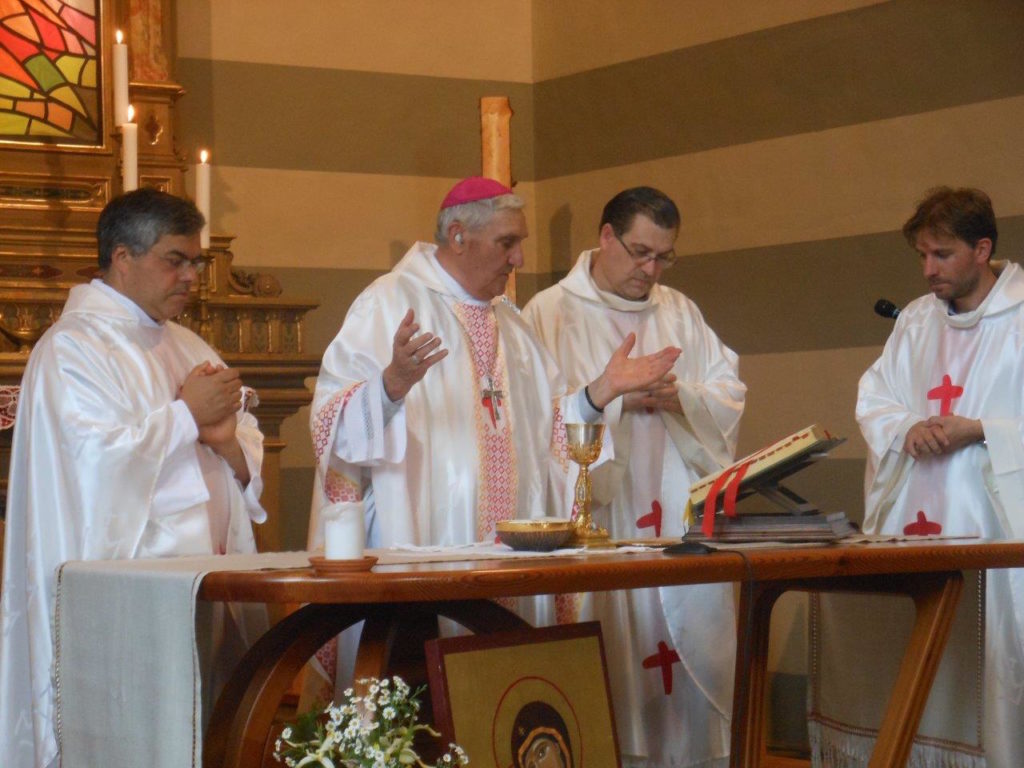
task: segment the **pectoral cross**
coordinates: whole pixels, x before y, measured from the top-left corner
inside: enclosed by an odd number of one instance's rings
[[[497,428],[497,422],[501,419],[500,409],[504,394],[501,390],[495,389],[492,377],[486,376],[486,385],[481,392],[481,404],[488,410],[493,427]]]

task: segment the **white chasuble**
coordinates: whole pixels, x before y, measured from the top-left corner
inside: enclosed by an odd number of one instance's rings
[[[856,417],[869,448],[865,490],[866,501],[865,532],[884,534],[935,534],[1000,539],[1024,537],[1024,274],[1017,265],[993,261],[999,279],[982,304],[972,312],[950,315],[946,303],[929,294],[914,301],[902,312],[880,358],[860,379]],[[1024,571],[993,568],[986,575],[984,646],[984,726],[980,734],[974,724],[979,709],[953,695],[953,704],[935,715],[951,719],[949,724],[918,735],[910,765],[1018,768],[1024,762]],[[915,460],[902,450],[906,433],[916,422],[948,413],[982,421],[986,440],[945,456]],[[836,751],[836,743],[846,742],[854,752],[858,745],[838,728],[818,728],[819,749]],[[929,711],[943,693],[933,691]],[[976,632],[959,642],[978,642]],[[846,660],[850,663],[871,664],[870,659]],[[978,736],[985,756],[977,754]],[[959,731],[972,738],[957,739]]]
[[[565,395],[564,381],[551,357],[539,346],[513,305],[503,298],[469,311],[454,293],[434,255],[437,246],[417,242],[390,273],[377,279],[353,302],[340,331],[324,355],[310,416],[318,467],[309,535],[311,549],[322,544],[321,508],[332,502],[330,488],[345,488],[365,501],[369,546],[463,544],[494,538],[493,523],[502,518],[569,514],[573,476],[555,427],[564,412],[571,419],[580,420],[576,398]],[[391,416],[384,414],[382,372],[391,360],[393,335],[410,307],[421,330],[438,335],[449,354],[415,384]]]
[[[367,546],[447,546],[494,540],[496,522],[502,519],[569,515],[576,467],[568,461],[562,419],[582,421],[576,397],[567,396],[564,381],[551,357],[535,340],[514,306],[504,298],[485,303],[467,298],[435,259],[436,245],[416,243],[390,273],[375,280],[353,303],[338,334],[325,352],[311,410],[311,427],[317,464],[309,533],[309,549],[323,547],[323,511],[333,502],[360,499],[365,503]],[[449,354],[425,374],[400,403],[388,405],[381,374],[391,360],[393,336],[410,307],[421,330],[438,335]],[[343,632],[336,652],[332,642],[318,652],[319,674],[342,688],[350,682],[359,629]],[[544,597],[516,599],[517,612],[535,626],[553,622],[553,600]],[[307,691],[315,699],[320,682],[312,681]],[[609,437],[605,442],[606,455],[613,455]]]
[[[591,251],[586,251],[561,283],[535,296],[522,313],[547,348],[555,355],[571,386],[581,386],[599,375],[609,357],[630,331],[638,336],[633,355],[650,354],[671,344],[683,350],[673,369],[683,413],[622,411],[621,397],[606,409],[606,419],[616,448],[614,459],[593,471],[595,521],[608,527],[612,538],[681,537],[685,530],[683,516],[691,482],[732,462],[746,390],[737,375],[737,358],[707,326],[696,306],[679,292],[657,284],[646,301],[629,301],[597,289],[590,274]],[[735,610],[732,584],[716,584],[587,594],[581,597],[578,620],[601,620],[622,753],[625,764],[665,768],[679,766],[725,766],[728,760],[735,640]]]
[[[4,768],[42,768],[57,760],[52,628],[57,567],[66,561],[135,558],[256,551],[250,521],[262,522],[266,516],[258,501],[261,490],[262,437],[253,416],[239,413],[237,433],[252,480],[243,492],[229,465],[197,440],[197,427],[177,392],[191,370],[201,363],[223,364],[216,352],[192,332],[172,322],[156,324],[128,299],[99,281],[72,288],[60,318],[35,346],[26,366],[15,428],[8,497],[0,641],[0,739]]]

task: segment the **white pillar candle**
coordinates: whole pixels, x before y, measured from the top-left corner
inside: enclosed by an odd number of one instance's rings
[[[209,153],[204,149],[199,152],[199,161],[195,169],[195,203],[198,209],[204,215],[205,223],[200,234],[201,246],[204,250],[210,247],[210,174]]]
[[[127,112],[129,120],[120,127],[122,134],[122,191],[126,192],[138,189],[138,126],[130,121],[134,116],[134,109],[129,105]]]
[[[324,510],[324,525],[325,559],[362,559],[365,539],[364,509],[362,502],[345,502],[331,505]]]
[[[116,41],[112,48],[113,92],[113,112],[114,124],[117,128],[130,120],[128,116],[129,96],[127,45],[123,41],[123,35],[119,29],[115,36]]]

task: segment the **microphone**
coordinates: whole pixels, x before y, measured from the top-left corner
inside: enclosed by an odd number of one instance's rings
[[[874,306],[875,313],[883,317],[895,320],[899,316],[901,311],[900,308],[890,301],[883,298],[877,301]]]

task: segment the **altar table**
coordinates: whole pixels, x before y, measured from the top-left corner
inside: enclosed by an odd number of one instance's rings
[[[1024,566],[1024,542],[924,541],[737,550],[725,549],[706,555],[669,556],[659,552],[636,554],[594,554],[546,559],[427,563],[377,566],[370,572],[320,577],[308,569],[208,573],[197,590],[200,600],[307,604],[262,636],[239,666],[217,704],[205,737],[204,766],[244,767],[259,765],[278,702],[308,657],[339,630],[366,618],[369,640],[357,663],[357,674],[376,673],[386,669],[392,619],[424,612],[451,617],[476,632],[514,627],[520,621],[489,600],[496,597],[607,590],[714,582],[739,582],[741,587],[732,733],[732,767],[751,768],[764,761],[765,693],[770,615],[776,599],[786,591],[850,591],[910,595],[916,606],[916,621],[884,717],[870,765],[874,768],[904,766],[951,626],[965,570]]]

